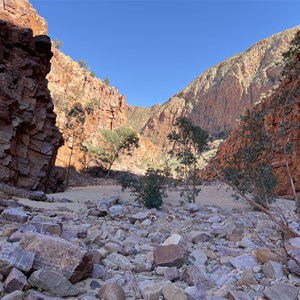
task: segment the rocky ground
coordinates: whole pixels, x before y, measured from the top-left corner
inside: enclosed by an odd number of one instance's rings
[[[0,201],[1,208],[0,223],[0,298],[6,300],[18,300],[79,299],[84,300],[103,299],[107,300],[136,299],[159,299],[176,300],[193,299],[218,300],[225,299],[244,300],[257,299],[285,300],[299,299],[300,273],[300,238],[285,239],[285,245],[277,227],[263,214],[244,205],[230,206],[224,191],[220,192],[219,202],[208,205],[200,201],[195,204],[179,205],[178,201],[170,200],[176,193],[167,200],[161,210],[147,209],[116,190],[114,195],[108,192],[82,193],[73,189],[70,193],[47,196],[37,191],[28,196],[32,199],[11,198]],[[287,201],[279,202],[281,213],[290,220],[290,225],[297,229],[298,223],[293,218],[293,214]],[[202,192],[209,197],[210,188],[206,187]],[[274,205],[273,211],[279,208]],[[221,198],[222,192],[225,200]]]

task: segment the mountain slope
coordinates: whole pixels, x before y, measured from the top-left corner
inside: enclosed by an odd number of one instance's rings
[[[286,51],[291,40],[299,27],[296,27],[272,36],[257,43],[244,52],[236,55],[217,65],[211,68],[202,74],[181,91],[172,97],[164,104],[160,108],[154,116],[149,119],[142,132],[144,136],[148,138],[157,145],[162,146],[171,128],[174,121],[178,116],[183,115],[189,118],[197,125],[215,135],[227,134],[236,124],[236,119],[247,109],[253,107],[254,103],[259,100],[262,93],[268,94],[270,89],[278,84],[282,67],[282,53]]]

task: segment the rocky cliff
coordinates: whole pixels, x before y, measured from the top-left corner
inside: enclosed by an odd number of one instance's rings
[[[253,109],[247,112],[246,116],[236,129],[232,132],[226,141],[222,144],[217,153],[216,158],[221,164],[222,168],[227,166],[226,161],[231,161],[238,149],[240,149],[240,133],[241,129],[248,120],[257,120],[257,116],[262,112],[264,113],[264,131],[268,133],[272,138],[276,146],[276,150],[272,159],[272,165],[278,179],[276,190],[279,195],[292,195],[292,187],[290,183],[289,171],[291,175],[291,178],[295,184],[296,192],[300,194],[300,131],[299,127],[300,121],[300,51],[294,55],[284,80],[279,85],[272,94],[255,105]],[[212,170],[206,173],[206,178],[213,178],[215,174]],[[284,151],[285,147],[288,150]]]
[[[52,56],[50,39],[46,36],[38,36],[34,37],[31,29],[19,28],[0,19],[0,167],[0,181],[24,188],[35,190],[44,190],[48,189],[55,190],[57,174],[53,167],[58,148],[62,142],[62,138],[55,124],[56,116],[53,110],[53,105],[47,85],[46,76],[50,70],[50,60]]]
[[[236,124],[236,119],[247,109],[252,107],[256,101],[258,101],[263,93],[268,94],[270,90],[279,82],[280,77],[279,75],[282,68],[282,54],[288,47],[290,42],[298,28],[293,28],[261,41],[254,45],[244,52],[234,56],[219,64],[211,68],[195,79],[194,81],[164,104],[153,117],[150,118],[143,130],[143,135],[149,138],[156,144],[162,146],[172,126],[174,120],[182,114],[189,118],[197,125],[217,136],[221,136],[228,133]]]
[[[71,152],[73,150],[71,165],[79,170],[83,167],[82,160],[83,155],[79,145],[75,144],[75,148],[72,150],[73,144],[72,134],[68,128],[68,120],[66,116],[67,113],[75,103],[80,102],[85,111],[85,121],[82,127],[83,131],[82,135],[87,139],[93,136],[101,129],[113,129],[122,126],[126,124],[126,97],[120,94],[116,88],[107,86],[103,81],[97,78],[93,77],[89,71],[83,68],[69,57],[53,47],[53,51],[54,55],[51,61],[52,65],[51,70],[48,77],[49,81],[49,86],[55,107],[55,111],[58,116],[58,125],[61,130],[66,141],[65,145],[58,152],[57,164],[63,166],[68,166]]]
[[[27,28],[31,28],[34,35],[48,35],[48,26],[46,21],[42,17],[38,15],[36,11],[32,6],[27,0],[0,0],[0,19],[8,21],[13,24]]]
[[[56,162],[60,166],[68,166],[71,151],[73,152],[71,164],[78,170],[83,167],[81,160],[83,154],[78,144],[73,145],[72,133],[67,126],[68,121],[65,115],[75,102],[80,102],[86,111],[86,117],[83,126],[83,131],[82,136],[89,137],[93,135],[97,130],[105,128],[115,128],[126,124],[126,100],[125,96],[120,94],[116,88],[107,86],[102,80],[96,78],[87,70],[80,67],[78,63],[74,61],[68,56],[64,54],[52,45],[53,56],[51,62],[51,70],[47,77],[49,82],[48,86],[55,106],[55,111],[57,115],[57,123],[66,141],[65,145],[60,148]],[[47,34],[48,30],[47,22],[41,17],[37,13],[28,0],[0,0],[0,18],[10,21],[19,26],[32,28],[34,34]]]

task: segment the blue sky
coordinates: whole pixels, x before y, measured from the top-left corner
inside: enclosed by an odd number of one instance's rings
[[[112,85],[117,86],[120,92],[126,95],[128,104],[143,106],[148,106],[164,102],[184,87],[208,68],[236,54],[245,50],[258,41],[284,30],[300,24],[300,0],[284,0],[280,1],[272,0],[170,0],[29,0],[41,15],[47,20],[49,27],[49,34],[51,38],[61,40],[64,44],[61,50],[76,61],[80,59],[85,60],[98,77],[102,79],[108,76]]]

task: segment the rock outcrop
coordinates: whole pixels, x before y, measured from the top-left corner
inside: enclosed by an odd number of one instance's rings
[[[83,127],[83,131],[82,135],[89,139],[97,130],[105,128],[115,128],[126,124],[126,97],[118,92],[117,88],[107,86],[102,80],[95,78],[91,72],[79,66],[79,64],[57,49],[52,45],[53,56],[51,62],[51,69],[47,78],[49,82],[48,86],[53,100],[57,117],[57,124],[61,131],[66,142],[64,146],[60,148],[56,162],[60,166],[68,166],[71,150],[72,154],[71,165],[78,170],[83,167],[82,160],[83,154],[79,145],[73,143],[72,133],[67,127],[66,111],[68,111],[74,103],[80,102],[86,111],[86,118]],[[34,35],[48,34],[48,26],[46,21],[41,17],[37,13],[28,0],[0,0],[0,19],[9,20],[14,24],[26,28],[32,28]]]
[[[66,114],[76,102],[80,102],[85,112],[85,121],[82,127],[83,129],[82,135],[87,139],[93,137],[100,129],[113,129],[122,126],[126,124],[126,97],[118,92],[117,88],[108,86],[101,80],[92,76],[91,72],[83,68],[69,57],[53,47],[53,51],[54,55],[51,61],[52,65],[51,70],[48,76],[49,86],[55,107],[55,111],[58,115],[57,122],[58,126],[61,130],[66,141],[65,145],[58,152],[57,164],[61,166],[68,166],[73,144],[72,131],[67,127],[68,121]],[[82,160],[83,154],[80,148],[75,142],[72,157],[71,165],[79,170],[83,167]]]
[[[278,179],[276,190],[279,195],[292,195],[292,187],[290,183],[291,178],[295,184],[296,192],[300,193],[300,132],[299,128],[300,120],[300,52],[294,56],[289,72],[284,79],[272,94],[256,105],[246,115],[237,128],[233,131],[225,142],[221,145],[215,158],[220,162],[222,167],[227,167],[226,161],[231,160],[240,147],[240,131],[244,124],[250,120],[256,120],[257,116],[263,111],[265,115],[264,120],[264,131],[268,133],[277,145],[277,150],[272,159],[273,168]],[[211,179],[215,175],[213,172],[207,172],[206,177]],[[289,149],[284,154],[284,143]],[[289,177],[288,170],[292,178]]]
[[[48,26],[46,21],[42,17],[38,15],[36,11],[32,6],[27,0],[0,0],[0,19],[8,21],[13,24],[26,28],[31,28],[34,35],[48,35]]]
[[[236,124],[236,119],[247,109],[253,107],[254,103],[260,99],[262,93],[268,94],[270,89],[279,83],[280,76],[280,72],[282,68],[282,53],[287,50],[290,42],[297,30],[297,27],[285,31],[263,40],[254,45],[244,52],[236,55],[217,65],[206,71],[185,88],[166,102],[148,122],[143,131],[143,135],[149,138],[156,144],[162,146],[170,130],[175,119],[179,116],[184,115],[190,119],[197,125],[215,135],[227,134]]]
[[[58,147],[62,144],[62,138],[55,124],[56,116],[53,109],[53,105],[47,85],[46,75],[50,72],[50,60],[52,56],[50,39],[43,35],[34,37],[31,29],[21,28],[12,25],[4,21],[0,21],[0,138],[0,181],[24,188],[35,190],[42,190],[51,189],[51,183],[56,187],[58,182],[53,182],[54,165]],[[15,3],[12,1],[3,1],[7,3]]]

